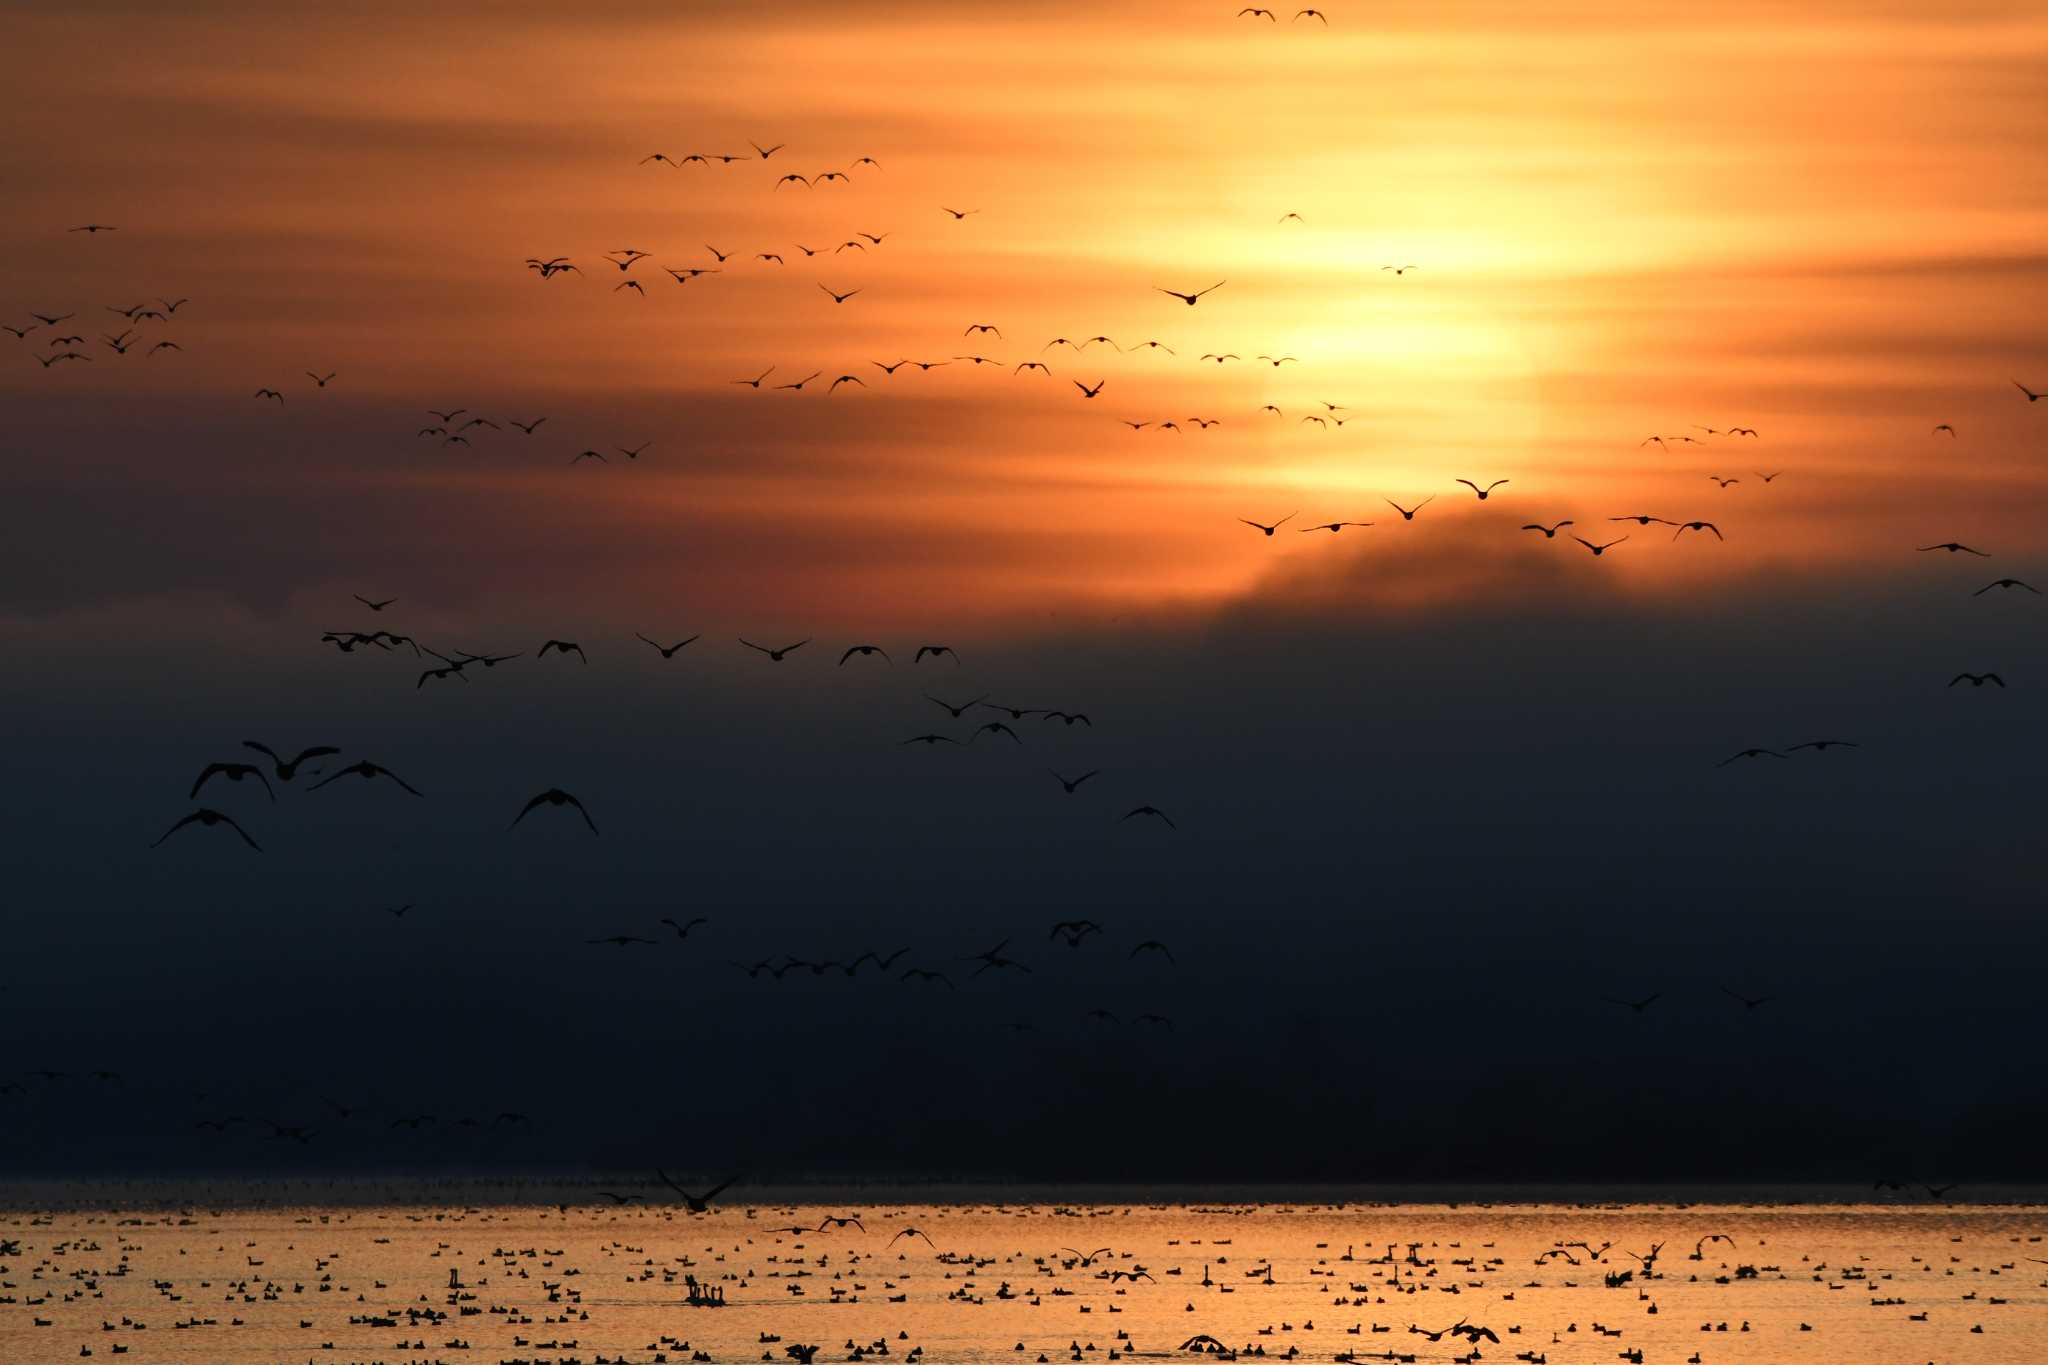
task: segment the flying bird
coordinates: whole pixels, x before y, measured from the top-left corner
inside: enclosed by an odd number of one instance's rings
[[[368,760],[363,760],[339,769],[313,785],[309,790],[317,790],[344,777],[353,776],[369,781],[381,777],[387,778],[410,794],[419,797],[421,793],[389,770]]]
[[[1965,672],[1956,675],[1947,686],[1952,687],[1966,680],[1974,687],[1982,687],[1987,681],[1994,683],[2002,690],[2007,685],[1998,673],[1973,674]]]
[[[1557,531],[1563,527],[1575,524],[1572,520],[1567,519],[1546,527],[1541,524],[1525,524],[1519,529],[1528,530],[1536,530],[1544,533],[1547,539],[1554,539]]]
[[[1434,500],[1434,494],[1411,509],[1405,508],[1389,499],[1382,499],[1402,515],[1404,521],[1412,521],[1417,513],[1430,502]]]
[[[1987,553],[1960,543],[1951,541],[1918,548],[1918,552],[1946,551],[1952,554],[1959,552],[1967,553],[1979,557],[1992,557]]]
[[[1477,495],[1478,500],[1485,501],[1493,489],[1503,485],[1510,481],[1506,479],[1496,480],[1482,488],[1471,480],[1460,478],[1455,481],[1461,483],[1472,489]]]
[[[1170,828],[1178,829],[1176,823],[1163,812],[1150,805],[1142,805],[1131,810],[1121,817],[1119,823],[1136,817],[1147,816],[1154,817],[1162,821]]]
[[[1181,300],[1190,307],[1194,306],[1200,298],[1227,283],[1227,280],[1222,280],[1204,289],[1193,293],[1186,293],[1161,287],[1154,287],[1157,292],[1163,292]]]
[[[581,801],[573,795],[558,788],[550,788],[535,796],[525,804],[508,827],[508,831],[518,825],[528,813],[543,805],[557,808],[566,806],[571,807],[579,814],[593,835],[597,835],[599,831]]]
[[[741,637],[738,641],[749,648],[765,654],[774,662],[781,663],[786,655],[810,642],[809,638],[778,649],[772,649],[754,644]]]
[[[1282,518],[1270,525],[1256,522],[1249,519],[1237,518],[1241,523],[1262,531],[1269,539],[1276,533],[1277,529],[1298,514],[1298,512]]]
[[[280,782],[290,782],[301,765],[312,759],[338,754],[342,750],[331,746],[315,746],[307,748],[288,762],[263,743],[244,740],[242,746],[269,756],[275,766],[275,774]]]
[[[1981,596],[1995,589],[2002,589],[2021,588],[2035,595],[2042,595],[2040,590],[2023,581],[2012,578],[2003,578],[1993,582],[1978,590],[1971,596]]]
[[[158,847],[180,830],[195,823],[205,828],[223,824],[233,830],[251,849],[260,853],[262,848],[229,816],[209,808],[199,808],[184,817],[167,830],[151,847]]]
[[[636,632],[636,637],[649,645],[659,653],[664,660],[672,659],[676,653],[699,638],[701,635],[695,635],[679,641],[671,646],[664,646],[644,635]]]
[[[558,654],[565,656],[573,652],[586,667],[589,661],[580,644],[556,639],[548,639],[536,652],[536,658],[545,657],[551,649]]]

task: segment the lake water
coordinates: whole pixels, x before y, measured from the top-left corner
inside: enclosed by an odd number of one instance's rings
[[[1195,1358],[1183,1344],[1204,1334],[1241,1359],[1606,1362],[1796,1365],[1801,1362],[2044,1362],[2048,1347],[2048,1213],[2033,1206],[1386,1205],[744,1204],[692,1217],[673,1207],[618,1206],[586,1191],[564,1206],[193,1207],[0,1214],[0,1362],[104,1361],[205,1363],[532,1362],[791,1362],[791,1346],[817,1346],[816,1362],[1095,1364],[1126,1358]],[[725,1301],[723,1307],[689,1306],[686,1276]],[[856,1217],[864,1224],[795,1234],[828,1214]],[[1465,1321],[1498,1337],[1428,1336]]]

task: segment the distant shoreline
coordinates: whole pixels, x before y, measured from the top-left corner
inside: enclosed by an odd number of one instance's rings
[[[1612,1184],[1449,1183],[1369,1184],[1224,1182],[1008,1182],[986,1179],[873,1179],[777,1177],[757,1185],[738,1185],[714,1207],[727,1210],[793,1204],[827,1204],[869,1207],[1006,1205],[1048,1208],[1121,1206],[1230,1207],[1257,1205],[1300,1208],[1377,1207],[1582,1207],[1589,1208],[1770,1207],[1857,1208],[1885,1214],[1988,1208],[2034,1209],[2048,1205],[2048,1185],[2000,1183],[1958,1187],[1939,1201],[1912,1191],[1878,1194],[1858,1185],[1814,1183],[1617,1182]],[[229,1177],[210,1173],[188,1176],[43,1178],[0,1183],[0,1211],[23,1212],[260,1208],[489,1207],[607,1206],[599,1190],[645,1193],[647,1202],[629,1207],[657,1210],[674,1206],[674,1197],[648,1174],[438,1177],[426,1175]]]

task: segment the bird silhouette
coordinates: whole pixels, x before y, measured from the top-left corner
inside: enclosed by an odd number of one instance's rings
[[[2001,689],[2005,688],[2006,684],[2000,675],[1994,672],[1975,674],[1964,672],[1956,675],[1947,686],[1952,687],[1967,680],[1973,687],[1981,687],[1987,682],[1995,683]]]
[[[515,827],[532,811],[544,805],[555,808],[570,807],[576,811],[594,836],[599,832],[583,803],[575,796],[558,788],[551,787],[535,796],[526,803],[508,826],[508,830]]]
[[[419,798],[422,794],[390,770],[367,760],[363,760],[339,769],[313,785],[309,790],[317,790],[345,777],[358,777],[366,781],[381,777],[389,780],[410,794]]]
[[[787,654],[810,642],[809,638],[790,645],[775,649],[761,646],[740,638],[739,642],[745,646],[769,657],[771,661],[781,663]]]
[[[1987,553],[1957,542],[1952,541],[1918,548],[1918,552],[1946,551],[1952,554],[1959,552],[1966,553],[1979,557],[1992,557]]]
[[[2019,588],[2035,595],[2042,595],[2040,590],[2025,582],[2014,578],[2004,578],[1991,582],[1971,595],[1981,596],[1995,589],[2006,589]]]
[[[254,851],[263,852],[259,844],[232,818],[218,811],[208,808],[199,808],[179,820],[150,846],[156,848],[185,827],[195,824],[208,828],[223,824],[231,829]]]
[[[1597,544],[1574,535],[1573,539],[1584,546],[1596,557],[1602,555],[1606,550],[1626,541],[1629,537],[1624,536],[1614,541]]]
[[[886,663],[893,664],[893,660],[881,646],[869,644],[858,644],[849,647],[841,656],[839,666],[843,667],[855,655],[866,656],[880,655]]]
[[[542,644],[536,652],[536,658],[545,657],[551,650],[562,656],[574,653],[586,667],[588,663],[587,656],[580,645],[575,642],[553,639],[549,639]]]
[[[637,632],[635,637],[648,644],[658,652],[664,660],[672,659],[676,653],[698,639],[701,635],[693,635],[670,646],[664,646],[644,635]]]
[[[1151,805],[1142,805],[1129,811],[1120,818],[1119,823],[1138,817],[1148,816],[1156,818],[1163,822],[1170,828],[1178,829],[1176,823],[1163,812]]]
[[[1506,479],[1496,480],[1482,488],[1471,480],[1460,478],[1455,481],[1464,484],[1476,493],[1478,500],[1482,501],[1486,500],[1493,489],[1505,484],[1510,481]]]
[[[708,1213],[709,1201],[734,1184],[740,1177],[736,1175],[727,1179],[716,1186],[700,1194],[695,1194],[678,1185],[658,1168],[656,1174],[662,1182],[681,1197],[688,1212],[694,1215]]]
[[[341,749],[330,746],[311,746],[289,761],[283,759],[273,750],[261,742],[244,740],[242,746],[263,754],[273,761],[275,775],[279,781],[288,783],[292,781],[299,767],[310,760],[340,753]]]
[[[1389,499],[1382,499],[1403,516],[1404,521],[1412,521],[1417,513],[1430,502],[1434,500],[1434,494],[1412,508],[1405,508]]]
[[[1276,533],[1277,529],[1298,514],[1298,512],[1289,515],[1270,525],[1243,518],[1238,519],[1241,523],[1262,531],[1264,535],[1270,538]]]
[[[220,776],[231,782],[237,782],[252,777],[262,786],[270,800],[274,803],[275,795],[261,769],[254,765],[236,762],[215,762],[209,764],[199,775],[188,795],[195,798],[203,786],[213,777]]]
[[[1228,280],[1220,280],[1215,284],[1193,293],[1186,293],[1161,287],[1154,287],[1156,291],[1166,293],[1181,300],[1190,307],[1194,306],[1200,298],[1226,284]]]

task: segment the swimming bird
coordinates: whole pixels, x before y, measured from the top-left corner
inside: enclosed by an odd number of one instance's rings
[[[338,770],[314,784],[310,790],[317,790],[344,777],[355,776],[367,781],[380,777],[386,778],[417,798],[423,794],[388,769],[367,760],[362,760]]]
[[[701,635],[695,635],[679,641],[671,646],[663,646],[643,634],[636,632],[636,637],[649,645],[659,653],[664,660],[672,659],[676,653],[698,639]]]
[[[543,805],[559,808],[565,806],[572,807],[581,817],[594,836],[599,832],[584,805],[574,795],[557,788],[549,788],[528,801],[508,827],[508,830],[515,827],[533,810]]]
[[[225,825],[234,831],[251,849],[260,853],[262,849],[245,830],[229,816],[209,808],[199,808],[182,818],[166,831],[151,847],[158,847],[181,829],[196,823],[209,828],[218,825]]]
[[[754,644],[741,637],[738,641],[749,648],[766,655],[774,662],[781,663],[787,654],[811,642],[809,638],[778,649],[772,649]]]
[[[1190,307],[1194,306],[1200,298],[1227,283],[1227,280],[1221,280],[1205,289],[1191,293],[1186,293],[1161,287],[1154,287],[1157,292],[1163,292],[1181,300]]]
[[[1270,525],[1242,518],[1238,519],[1241,523],[1262,531],[1268,538],[1272,537],[1280,526],[1284,524],[1298,514],[1298,512],[1289,515]]]

